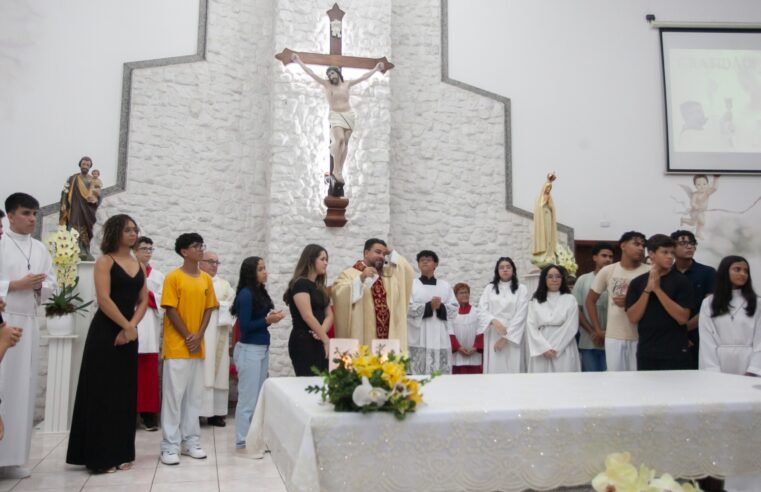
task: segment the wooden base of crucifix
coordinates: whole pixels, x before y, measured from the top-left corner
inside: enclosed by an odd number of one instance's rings
[[[333,158],[330,156],[330,174],[326,176],[326,180],[329,184],[329,189],[328,194],[323,201],[327,208],[327,212],[324,221],[327,227],[343,227],[347,222],[345,215],[349,200],[343,196],[343,186],[341,186],[340,194],[336,193],[334,189],[335,182],[332,175],[333,171]]]

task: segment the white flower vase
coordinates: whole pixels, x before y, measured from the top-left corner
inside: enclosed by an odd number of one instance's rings
[[[53,336],[57,336],[72,335],[74,332],[74,325],[75,323],[74,314],[65,314],[67,315],[48,317],[47,320],[47,329],[49,334]]]

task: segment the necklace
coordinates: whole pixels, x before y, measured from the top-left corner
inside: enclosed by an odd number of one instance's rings
[[[8,236],[27,261],[27,268],[29,272],[31,269],[31,259],[32,247],[32,243],[30,240],[29,251],[29,255],[25,254],[19,244],[15,241],[11,235],[8,235]]]
[[[728,306],[730,307],[729,312],[731,320],[732,321],[734,321],[735,317],[735,315],[739,313],[746,305],[746,301],[743,301],[737,308],[733,309],[731,308],[731,304]]]

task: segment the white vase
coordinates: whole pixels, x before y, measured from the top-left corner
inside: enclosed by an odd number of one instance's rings
[[[47,330],[50,335],[57,336],[70,335],[74,333],[74,314],[68,314],[61,316],[47,317]]]

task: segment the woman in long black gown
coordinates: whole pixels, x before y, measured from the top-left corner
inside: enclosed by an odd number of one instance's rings
[[[328,262],[327,251],[319,245],[309,244],[304,249],[295,269],[294,274],[284,295],[284,301],[289,305],[293,325],[288,344],[289,355],[297,376],[313,376],[311,368],[316,367],[320,370],[328,370],[328,353],[329,339],[327,334],[333,322],[333,316],[326,284],[326,273]]]
[[[105,225],[101,247],[103,254],[95,263],[95,289],[99,308],[91,323],[85,344],[76,397],[66,460],[70,464],[84,465],[95,472],[112,472],[118,469],[129,469],[135,458],[135,445],[137,378],[137,325],[146,311],[148,300],[144,272],[130,251],[138,236],[137,224],[128,216],[123,214],[110,217]]]

